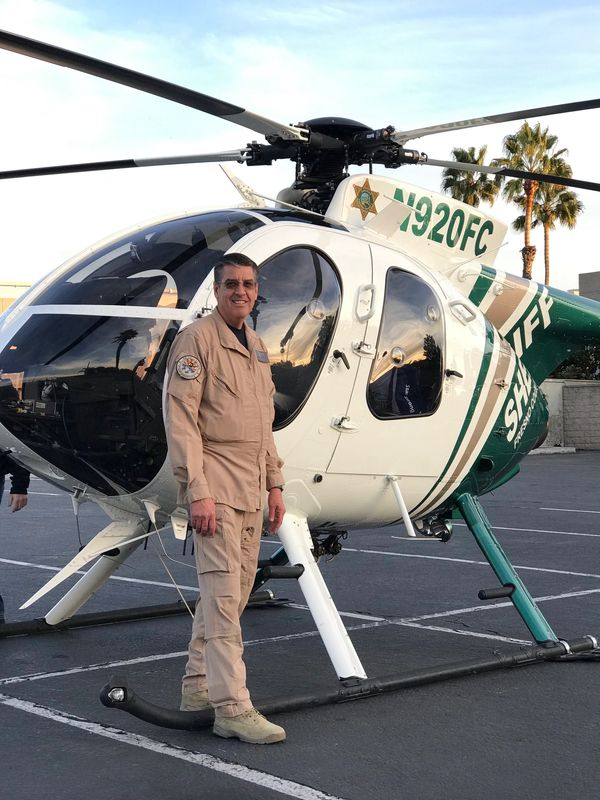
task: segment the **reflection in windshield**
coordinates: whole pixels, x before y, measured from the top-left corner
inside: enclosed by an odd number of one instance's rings
[[[240,211],[220,211],[161,223],[114,242],[79,262],[47,288],[35,301],[35,305],[64,304],[120,305],[185,309],[215,264],[236,241],[264,223],[255,217]]]
[[[27,446],[50,463],[107,495],[133,492],[143,488],[156,476],[166,457],[166,443],[162,418],[161,389],[168,347],[177,330],[168,320],[74,315],[40,315],[32,317],[18,332],[0,355],[0,421]]]
[[[440,306],[430,287],[416,276],[393,267],[388,271],[383,314],[376,356],[370,375],[367,396],[370,409],[376,417],[388,419],[433,413],[440,403],[442,386],[442,356],[443,324]]]
[[[249,318],[249,323],[267,344],[276,391],[275,400],[275,428],[281,428],[290,421],[309,395],[325,359],[338,315],[341,297],[339,280],[331,264],[318,252],[306,247],[291,249],[277,255],[263,264],[260,270],[259,295],[254,309]]]

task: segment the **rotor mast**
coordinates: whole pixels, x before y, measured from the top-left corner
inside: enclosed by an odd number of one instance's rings
[[[427,160],[427,155],[407,149],[393,139],[394,130],[392,126],[375,130],[359,122],[344,118],[325,117],[309,120],[293,127],[308,130],[307,142],[278,140],[277,144],[263,145],[256,142],[249,143],[244,160],[249,166],[271,164],[275,160],[286,158],[296,162],[296,176],[293,185],[279,193],[278,199],[318,213],[325,212],[339,183],[348,176],[349,166],[368,164],[371,170],[373,164],[395,169],[405,163],[421,163]]]

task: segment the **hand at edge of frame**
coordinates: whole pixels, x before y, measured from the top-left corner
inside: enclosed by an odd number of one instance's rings
[[[190,505],[191,526],[199,534],[203,536],[214,536],[216,529],[216,514],[215,503],[212,498],[202,498],[204,499],[193,501]]]
[[[269,533],[274,533],[278,531],[281,526],[286,511],[281,488],[274,487],[269,491],[268,498],[268,507]]]
[[[27,494],[18,494],[12,493],[9,497],[9,508],[13,513],[19,511],[24,508],[27,504],[28,498]]]

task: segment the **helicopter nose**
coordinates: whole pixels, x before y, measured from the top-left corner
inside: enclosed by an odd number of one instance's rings
[[[141,490],[156,476],[166,459],[166,442],[162,416],[162,382],[166,361],[164,357],[173,333],[170,319],[147,317],[129,317],[96,313],[63,314],[41,311],[30,316],[20,328],[11,331],[10,340],[0,344],[0,367],[2,374],[0,385],[0,444],[10,446],[23,445],[61,472],[76,477],[82,483],[107,496],[129,494]]]

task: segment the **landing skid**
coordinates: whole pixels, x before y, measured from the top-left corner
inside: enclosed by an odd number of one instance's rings
[[[334,704],[466,676],[519,666],[532,665],[554,660],[594,659],[600,657],[598,638],[590,635],[568,642],[558,638],[538,608],[493,534],[488,520],[479,502],[469,494],[463,494],[457,499],[457,504],[468,527],[499,580],[501,586],[479,592],[482,599],[509,597],[535,640],[536,644],[521,648],[515,653],[502,654],[495,652],[487,658],[457,662],[432,668],[401,673],[383,678],[367,678],[322,578],[314,557],[311,538],[306,519],[287,514],[279,535],[283,546],[259,566],[255,586],[258,590],[272,573],[303,568],[298,580],[340,681],[336,688],[319,694],[280,698],[260,704],[260,710],[267,715],[330,704]],[[211,711],[183,712],[157,706],[136,695],[123,678],[116,676],[101,690],[100,700],[108,707],[121,709],[147,722],[165,727],[186,730],[197,730],[211,726],[214,718]]]
[[[78,614],[55,624],[49,624],[45,618],[37,618],[21,621],[0,623],[0,639],[15,636],[29,635],[110,624],[148,620],[185,614],[194,611],[196,600],[188,600],[185,604],[181,601],[168,604],[138,606],[105,612],[98,612],[83,614]],[[273,593],[267,590],[254,592],[249,601],[248,607],[280,606],[290,602],[285,598],[276,598]]]
[[[595,637],[587,635],[580,639],[560,642],[544,647],[539,645],[521,649],[513,654],[494,653],[491,658],[458,662],[431,669],[413,671],[378,679],[348,679],[340,682],[339,688],[318,694],[273,699],[259,704],[259,710],[267,716],[309,708],[351,701],[457,678],[503,669],[538,664],[553,660],[565,661],[580,653],[579,658],[598,649],[598,642]],[[186,712],[155,705],[136,694],[127,684],[127,680],[120,676],[114,676],[101,690],[100,699],[104,706],[124,711],[146,722],[166,728],[193,731],[210,727],[214,721],[213,711]]]

